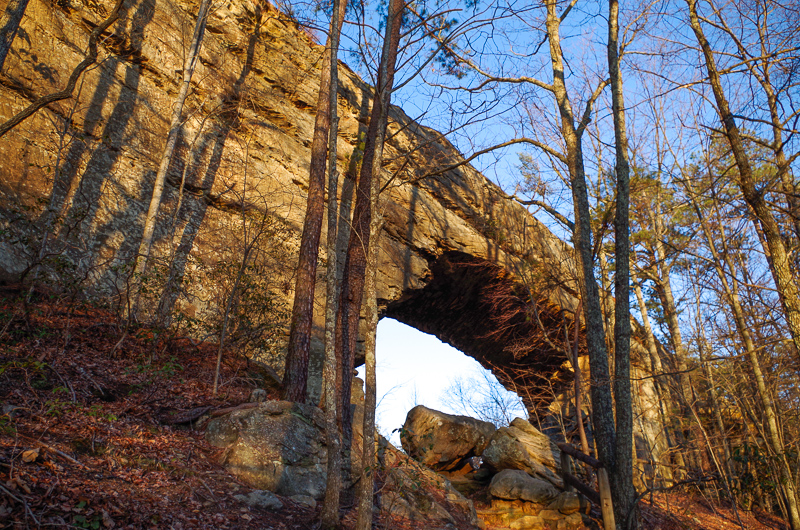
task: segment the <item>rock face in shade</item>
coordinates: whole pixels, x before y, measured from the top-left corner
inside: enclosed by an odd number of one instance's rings
[[[559,491],[549,482],[542,479],[535,478],[523,471],[517,470],[505,469],[493,477],[489,489],[492,496],[502,499],[511,500],[520,500],[543,504],[547,504],[559,495]]]
[[[225,448],[222,463],[235,475],[253,487],[274,492],[284,496],[307,495],[317,499],[323,499],[326,479],[327,450],[321,433],[324,428],[324,416],[319,409],[304,404],[281,401],[266,401],[253,408],[233,412],[209,422],[206,433],[206,440],[214,446]]]
[[[524,471],[532,476],[541,478],[560,488],[564,486],[560,473],[560,452],[557,446],[549,438],[523,419],[517,418],[507,427],[502,427],[495,432],[483,453],[483,460],[486,465],[498,471],[507,469]]]
[[[452,415],[430,409],[419,404],[409,412],[403,427],[404,431],[401,440],[403,448],[407,453],[421,463],[435,470],[448,471],[462,466],[465,459],[474,456],[480,456],[496,429],[493,424],[465,416]]]

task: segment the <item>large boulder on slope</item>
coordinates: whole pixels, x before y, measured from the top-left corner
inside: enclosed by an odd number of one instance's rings
[[[408,454],[421,463],[437,471],[447,471],[460,466],[465,458],[481,455],[496,429],[493,424],[465,416],[451,415],[419,405],[410,410],[403,427],[404,432],[401,437],[402,447]]]
[[[210,421],[207,427],[206,440],[211,444],[225,449],[222,463],[235,475],[255,488],[272,491],[283,496],[308,495],[318,500],[323,498],[326,482],[327,449],[324,443],[324,417],[322,411],[316,407],[285,401],[266,401],[253,408],[238,410]]]
[[[560,474],[560,451],[550,438],[539,431],[528,422],[520,418],[516,418],[508,427],[502,427],[494,433],[482,455],[485,464],[497,471],[507,469],[524,471],[532,476],[544,479],[559,488],[563,488],[563,480]]]
[[[509,500],[521,500],[541,504],[547,504],[557,497],[559,492],[551,483],[545,480],[533,477],[521,470],[506,469],[494,476],[489,487],[489,491],[493,497]]]
[[[381,510],[391,517],[400,519],[412,524],[413,528],[423,528],[427,530],[463,528],[476,530],[480,526],[473,503],[454,488],[450,482],[440,475],[402,453],[382,437],[379,444],[379,467],[385,470],[385,478],[378,504]],[[395,520],[395,524],[403,522]]]

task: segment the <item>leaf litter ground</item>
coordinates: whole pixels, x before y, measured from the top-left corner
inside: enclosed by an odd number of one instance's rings
[[[245,506],[233,496],[253,490],[217,464],[222,451],[205,443],[203,430],[192,424],[175,424],[211,409],[222,409],[244,403],[255,387],[266,388],[268,399],[278,398],[277,383],[259,366],[228,354],[222,365],[221,392],[212,397],[212,375],[218,346],[174,337],[161,341],[152,330],[138,329],[117,346],[123,331],[112,314],[92,307],[71,307],[39,301],[21,312],[18,300],[0,304],[4,319],[0,325],[0,528],[178,529],[247,529],[304,530],[313,528],[318,511],[283,497],[284,508],[277,512]],[[656,495],[651,504],[643,501],[643,528],[665,530],[688,529],[724,530],[739,527],[730,508],[715,506],[688,492]],[[762,513],[739,513],[747,530],[786,529],[779,519]],[[376,518],[376,528],[414,529],[413,522],[387,518],[382,514]],[[343,527],[352,529],[355,519],[352,509],[343,514]],[[430,490],[431,497],[444,493]]]

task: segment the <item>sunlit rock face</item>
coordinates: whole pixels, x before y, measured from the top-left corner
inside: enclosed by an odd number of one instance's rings
[[[192,296],[178,301],[178,309],[187,316],[201,316],[208,307],[221,305],[207,264],[240,261],[247,243],[253,239],[253,222],[261,222],[259,289],[276,305],[291,304],[295,265],[306,199],[310,153],[322,48],[276,9],[256,0],[234,0],[217,5],[211,14],[186,110],[187,120],[170,168],[155,236],[153,277],[175,276]],[[383,313],[435,335],[492,368],[504,383],[532,389],[543,380],[558,385],[570,377],[561,346],[576,306],[572,249],[468,164],[431,177],[426,174],[464,159],[438,132],[420,126],[396,106],[391,111],[381,207],[386,221],[381,239],[378,297]],[[58,257],[63,266],[51,268],[55,283],[80,285],[89,294],[116,295],[123,291],[139,241],[180,78],[184,45],[192,33],[196,0],[129,0],[120,19],[101,40],[98,65],[85,73],[73,99],[52,104],[0,139],[0,274],[11,281],[35,262],[45,233],[50,257]],[[0,82],[0,119],[6,120],[38,96],[61,89],[86,48],[89,33],[110,10],[112,0],[31,1]],[[343,65],[339,95],[340,126],[338,151],[342,195],[352,195],[353,151],[368,122],[371,88]],[[323,252],[318,277],[310,394],[319,397],[325,265],[329,259]],[[551,394],[535,389],[523,396],[530,408],[550,399]],[[279,372],[283,366],[279,355],[270,361]]]
[[[450,471],[464,467],[466,459],[480,456],[497,428],[493,424],[470,417],[448,414],[419,405],[409,411],[401,433],[401,441],[404,451],[411,457],[437,471]]]
[[[7,228],[26,237],[3,239],[0,267],[7,278],[21,272],[34,260],[44,226],[51,226],[51,247],[70,258],[90,289],[109,292],[119,287],[120,267],[130,262],[140,240],[143,223],[180,78],[184,42],[192,32],[195,2],[176,0],[131,0],[100,48],[100,64],[86,73],[75,98],[51,105],[0,140],[2,221]],[[292,300],[292,273],[305,207],[310,146],[318,88],[321,47],[274,9],[254,0],[237,0],[218,5],[211,14],[186,112],[189,117],[170,170],[156,234],[156,257],[168,258],[175,247],[190,255],[183,272],[191,272],[193,259],[210,259],[232,245],[241,229],[241,207],[269,212],[276,257],[273,289],[285,300]],[[569,248],[520,206],[504,198],[499,189],[470,166],[423,178],[428,172],[461,159],[459,154],[439,133],[416,124],[399,107],[393,107],[389,128],[392,138],[385,154],[384,177],[400,172],[383,194],[382,206],[386,222],[381,243],[379,290],[381,305],[402,320],[420,297],[430,298],[425,288],[447,284],[469,290],[459,261],[494,267],[491,273],[523,300],[528,298],[523,277],[547,269],[549,286],[536,295],[548,301],[547,312],[575,305],[570,293],[573,267]],[[7,119],[37,97],[60,88],[82,56],[90,31],[110,9],[112,2],[32,0],[4,72],[6,77],[0,89],[0,117]],[[339,167],[347,175],[354,146],[366,127],[372,90],[346,67],[341,68]],[[458,315],[483,327],[442,323],[427,326],[450,342],[462,341],[466,353],[491,359],[503,354],[505,337],[482,338],[492,321],[483,304],[472,308],[462,304]],[[327,257],[323,255],[319,274],[322,281]],[[343,176],[340,189],[353,192]],[[322,307],[324,288],[316,289]]]

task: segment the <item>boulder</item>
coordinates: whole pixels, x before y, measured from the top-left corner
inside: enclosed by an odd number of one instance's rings
[[[302,404],[282,401],[265,401],[252,408],[240,409],[211,420],[207,426],[206,439],[212,445],[223,448],[222,462],[228,470],[255,488],[267,490],[289,498],[293,502],[312,508],[323,498],[326,484],[327,448],[324,443],[324,415],[319,408]],[[378,461],[374,462],[385,475],[385,483],[377,505],[391,516],[414,521],[416,527],[437,530],[451,529],[455,527],[476,530],[478,522],[473,504],[454,489],[450,482],[396,449],[383,438],[378,437]],[[272,500],[278,500],[268,492],[253,492],[249,496],[241,495],[240,501],[279,510]],[[354,453],[362,442],[354,439]],[[359,469],[359,462],[352,462],[351,469]],[[356,413],[364,407],[357,405]],[[354,401],[360,401],[356,394]]]
[[[323,498],[326,480],[327,453],[323,437],[324,419],[323,414],[318,408],[302,404],[283,401],[266,401],[253,408],[238,410],[210,421],[207,428],[206,440],[211,444],[225,449],[221,462],[235,475],[253,487],[272,491],[284,496],[307,495],[319,500]]]
[[[233,497],[251,507],[260,508],[276,511],[283,509],[283,503],[272,492],[264,490],[255,490],[246,495],[239,494]]]
[[[403,427],[404,432],[401,438],[403,449],[411,456],[426,466],[439,471],[449,471],[462,465],[464,459],[479,455],[483,452],[496,429],[493,424],[468,417],[447,414],[419,405],[410,410]]]
[[[506,469],[521,470],[529,474],[546,480],[559,488],[563,488],[563,481],[560,475],[560,451],[550,438],[539,431],[528,422],[520,418],[516,418],[508,427],[502,427],[495,432],[482,454],[484,464],[498,471]]]
[[[309,496],[305,495],[295,495],[290,497],[290,500],[294,502],[312,509],[316,508],[317,503],[315,499]]]
[[[378,458],[378,466],[385,471],[385,480],[379,500],[379,508],[392,517],[412,521],[415,528],[424,528],[428,530],[461,528],[477,530],[479,523],[473,503],[456,490],[448,480],[402,453],[384,439],[380,438]]]
[[[588,502],[577,493],[564,491],[560,493],[556,499],[548,506],[548,509],[555,510],[565,515],[569,515],[581,511],[586,511],[588,514]]]
[[[541,504],[548,504],[559,495],[559,491],[549,482],[545,480],[533,477],[523,471],[517,470],[505,469],[496,475],[492,480],[489,489],[490,494],[494,497],[509,500],[521,500]]]

